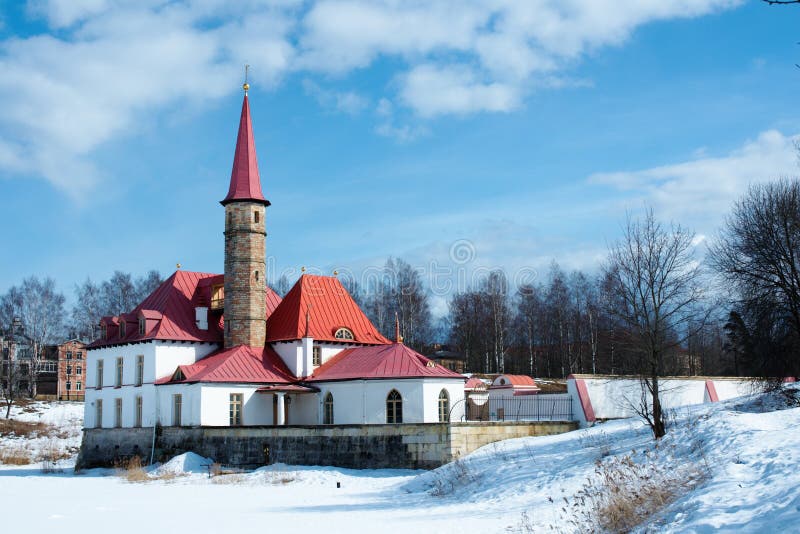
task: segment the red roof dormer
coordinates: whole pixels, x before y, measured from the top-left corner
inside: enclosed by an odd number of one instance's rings
[[[250,114],[248,97],[245,92],[242,108],[232,171],[229,190],[225,199],[221,201],[222,206],[234,201],[247,201],[260,202],[267,206],[271,203],[263,197],[257,161],[255,144]]]

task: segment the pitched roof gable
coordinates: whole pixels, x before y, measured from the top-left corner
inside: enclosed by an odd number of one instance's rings
[[[344,350],[315,370],[313,374],[305,379],[308,382],[356,379],[419,378],[449,378],[467,380],[464,376],[454,372],[436,363],[401,343],[394,343],[388,345],[357,347]]]
[[[179,366],[175,374],[157,381],[157,384],[176,383],[193,383],[197,382],[212,383],[288,384],[297,381],[287,368],[282,360],[270,347],[258,348],[245,345],[241,345],[227,349],[221,349],[214,352],[193,364]]]
[[[266,322],[267,342],[285,341],[301,339],[307,333],[316,340],[370,345],[391,343],[373,325],[337,278],[306,274],[301,276]],[[336,339],[335,334],[339,328],[348,328],[354,335],[354,340]],[[306,320],[307,313],[310,319],[309,325]]]

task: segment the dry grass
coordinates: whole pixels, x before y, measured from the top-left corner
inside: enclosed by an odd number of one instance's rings
[[[562,508],[562,519],[580,531],[621,533],[628,532],[651,518],[678,498],[708,478],[709,472],[703,462],[686,462],[679,465],[671,465],[650,457],[652,453],[645,453],[645,460],[637,463],[632,454],[596,461],[595,477],[589,479],[571,500],[564,498],[565,504]]]
[[[21,445],[20,446],[8,447],[0,449],[0,464],[13,465],[27,465],[31,463],[32,459],[28,451]]]
[[[0,437],[5,436],[13,436],[22,437],[28,439],[42,437],[63,432],[51,425],[40,422],[33,422],[21,421],[13,419],[0,419]]]
[[[123,477],[127,482],[136,483],[145,483],[155,481],[172,481],[184,475],[167,472],[158,474],[152,473],[148,473],[144,468],[140,456],[132,456],[132,457],[115,462],[115,467],[119,476]]]

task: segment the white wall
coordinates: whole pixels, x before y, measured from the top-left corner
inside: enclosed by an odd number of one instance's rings
[[[230,426],[230,394],[237,393],[243,395],[243,406],[242,421],[243,425],[273,425],[273,394],[256,393],[257,386],[247,385],[217,384],[202,384],[200,393],[202,397],[201,408],[200,424],[204,426]]]
[[[205,343],[178,343],[159,341],[151,341],[144,343],[130,344],[86,350],[85,373],[84,425],[88,428],[95,427],[96,399],[103,399],[103,427],[114,427],[115,399],[122,398],[122,427],[133,427],[135,420],[135,404],[137,396],[142,396],[142,426],[152,426],[155,420],[156,402],[156,391],[166,386],[153,387],[154,382],[158,379],[172,374],[178,366],[194,363],[217,348],[217,344]],[[136,359],[138,355],[144,355],[143,386],[135,386],[136,374]],[[116,363],[119,357],[123,358],[123,381],[120,387],[115,387]],[[103,359],[103,388],[97,391],[97,362]],[[162,411],[162,424],[171,424],[171,417],[163,421]],[[184,419],[189,412],[184,406]],[[196,410],[199,418],[199,399]],[[171,410],[171,404],[167,407]]]
[[[271,343],[271,346],[286,364],[290,371],[297,377],[302,377],[309,376],[313,371],[311,350],[303,351],[304,340],[295,340],[295,341]],[[347,348],[355,347],[357,345],[350,345],[333,343],[317,342],[311,338],[306,338],[304,343],[308,344],[308,349],[318,345],[321,349],[321,363],[323,364]]]
[[[637,415],[633,408],[641,403],[643,388],[641,381],[635,378],[595,377],[578,376],[584,381],[596,419],[607,419],[633,417]],[[663,409],[669,409],[708,402],[706,391],[706,380],[711,380],[714,384],[719,400],[721,401],[751,393],[752,389],[748,379],[700,378],[663,378],[659,380],[660,396]],[[578,395],[574,377],[567,380],[568,392],[573,397],[573,413],[580,424],[586,424],[582,407]]]
[[[317,424],[321,424],[323,414],[321,403],[328,391],[332,393],[334,401],[334,424],[386,424],[386,399],[391,389],[396,389],[403,398],[403,423],[438,422],[438,396],[443,387],[449,392],[453,421],[461,420],[464,408],[463,397],[463,379],[412,379],[396,380],[359,380],[317,383],[316,386],[320,388]]]

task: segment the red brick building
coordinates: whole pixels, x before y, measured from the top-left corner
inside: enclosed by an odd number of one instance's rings
[[[74,339],[65,342],[58,346],[58,371],[57,394],[59,400],[84,400],[85,378],[86,371],[85,362],[85,344],[79,340]]]

